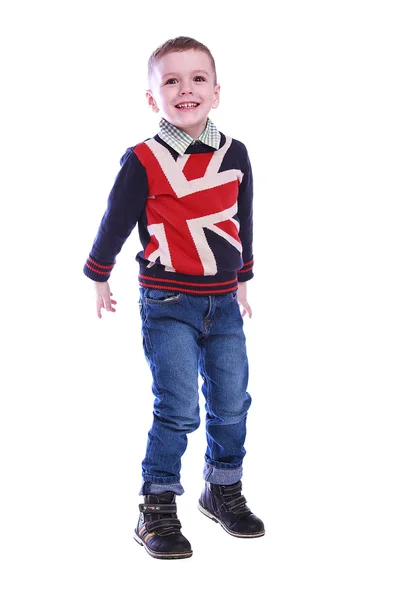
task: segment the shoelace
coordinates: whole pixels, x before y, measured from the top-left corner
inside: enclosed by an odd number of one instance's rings
[[[222,494],[224,501],[224,503],[228,510],[235,514],[246,515],[251,514],[251,510],[247,507],[247,501],[245,497],[241,494],[242,486],[240,481],[235,484],[227,486],[221,485]]]

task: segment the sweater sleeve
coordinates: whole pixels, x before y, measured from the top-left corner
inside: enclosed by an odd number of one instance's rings
[[[243,266],[237,273],[239,282],[244,282],[254,278],[253,267],[254,262],[253,253],[253,181],[252,170],[250,161],[246,148],[245,150],[244,175],[239,187],[238,204],[238,215],[240,227],[239,234],[243,249],[242,254],[243,262]]]
[[[148,191],[148,187],[146,171],[133,150],[129,148],[120,161],[121,167],[108,198],[107,208],[102,219],[90,253],[83,270],[85,275],[95,281],[103,282],[108,280],[115,263],[116,257],[138,221],[145,208]]]

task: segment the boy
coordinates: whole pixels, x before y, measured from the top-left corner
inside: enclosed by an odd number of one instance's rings
[[[140,492],[144,496],[134,537],[154,558],[186,558],[192,555],[190,543],[182,534],[175,501],[184,491],[180,481],[181,458],[187,446],[187,434],[199,428],[198,372],[203,379],[202,391],[206,401],[206,448],[204,474],[205,484],[198,506],[202,513],[220,524],[232,536],[248,538],[264,536],[264,523],[250,511],[241,492],[242,462],[245,454],[246,416],[252,399],[247,391],[248,369],[243,322],[244,314],[252,315],[246,294],[246,281],[252,278],[252,172],[245,145],[220,133],[207,116],[219,103],[220,87],[217,81],[214,60],[208,48],[192,38],[180,37],[166,42],[153,53],[148,64],[149,89],[145,94],[152,110],[162,116],[159,134],[127,150],[121,161],[121,168],[110,194],[107,207],[84,270],[85,274],[95,282],[97,297],[97,314],[100,319],[102,309],[115,312],[115,304],[107,281],[123,244],[137,223],[143,250],[135,256],[139,264],[140,306],[144,352],[153,376],[154,417],[142,466],[143,483]]]

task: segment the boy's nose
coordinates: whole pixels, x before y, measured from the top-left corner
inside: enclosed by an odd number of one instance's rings
[[[193,94],[193,91],[190,85],[188,84],[184,84],[186,85],[182,85],[180,92],[180,95],[189,94]]]

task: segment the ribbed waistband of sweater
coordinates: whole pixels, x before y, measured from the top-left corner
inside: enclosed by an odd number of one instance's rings
[[[151,274],[149,274],[149,269],[146,269],[141,266],[139,276],[139,284],[143,287],[173,291],[199,295],[214,295],[232,292],[238,289],[238,281],[236,271],[220,273],[214,276],[191,276],[173,272],[167,272],[155,266],[151,269]]]

